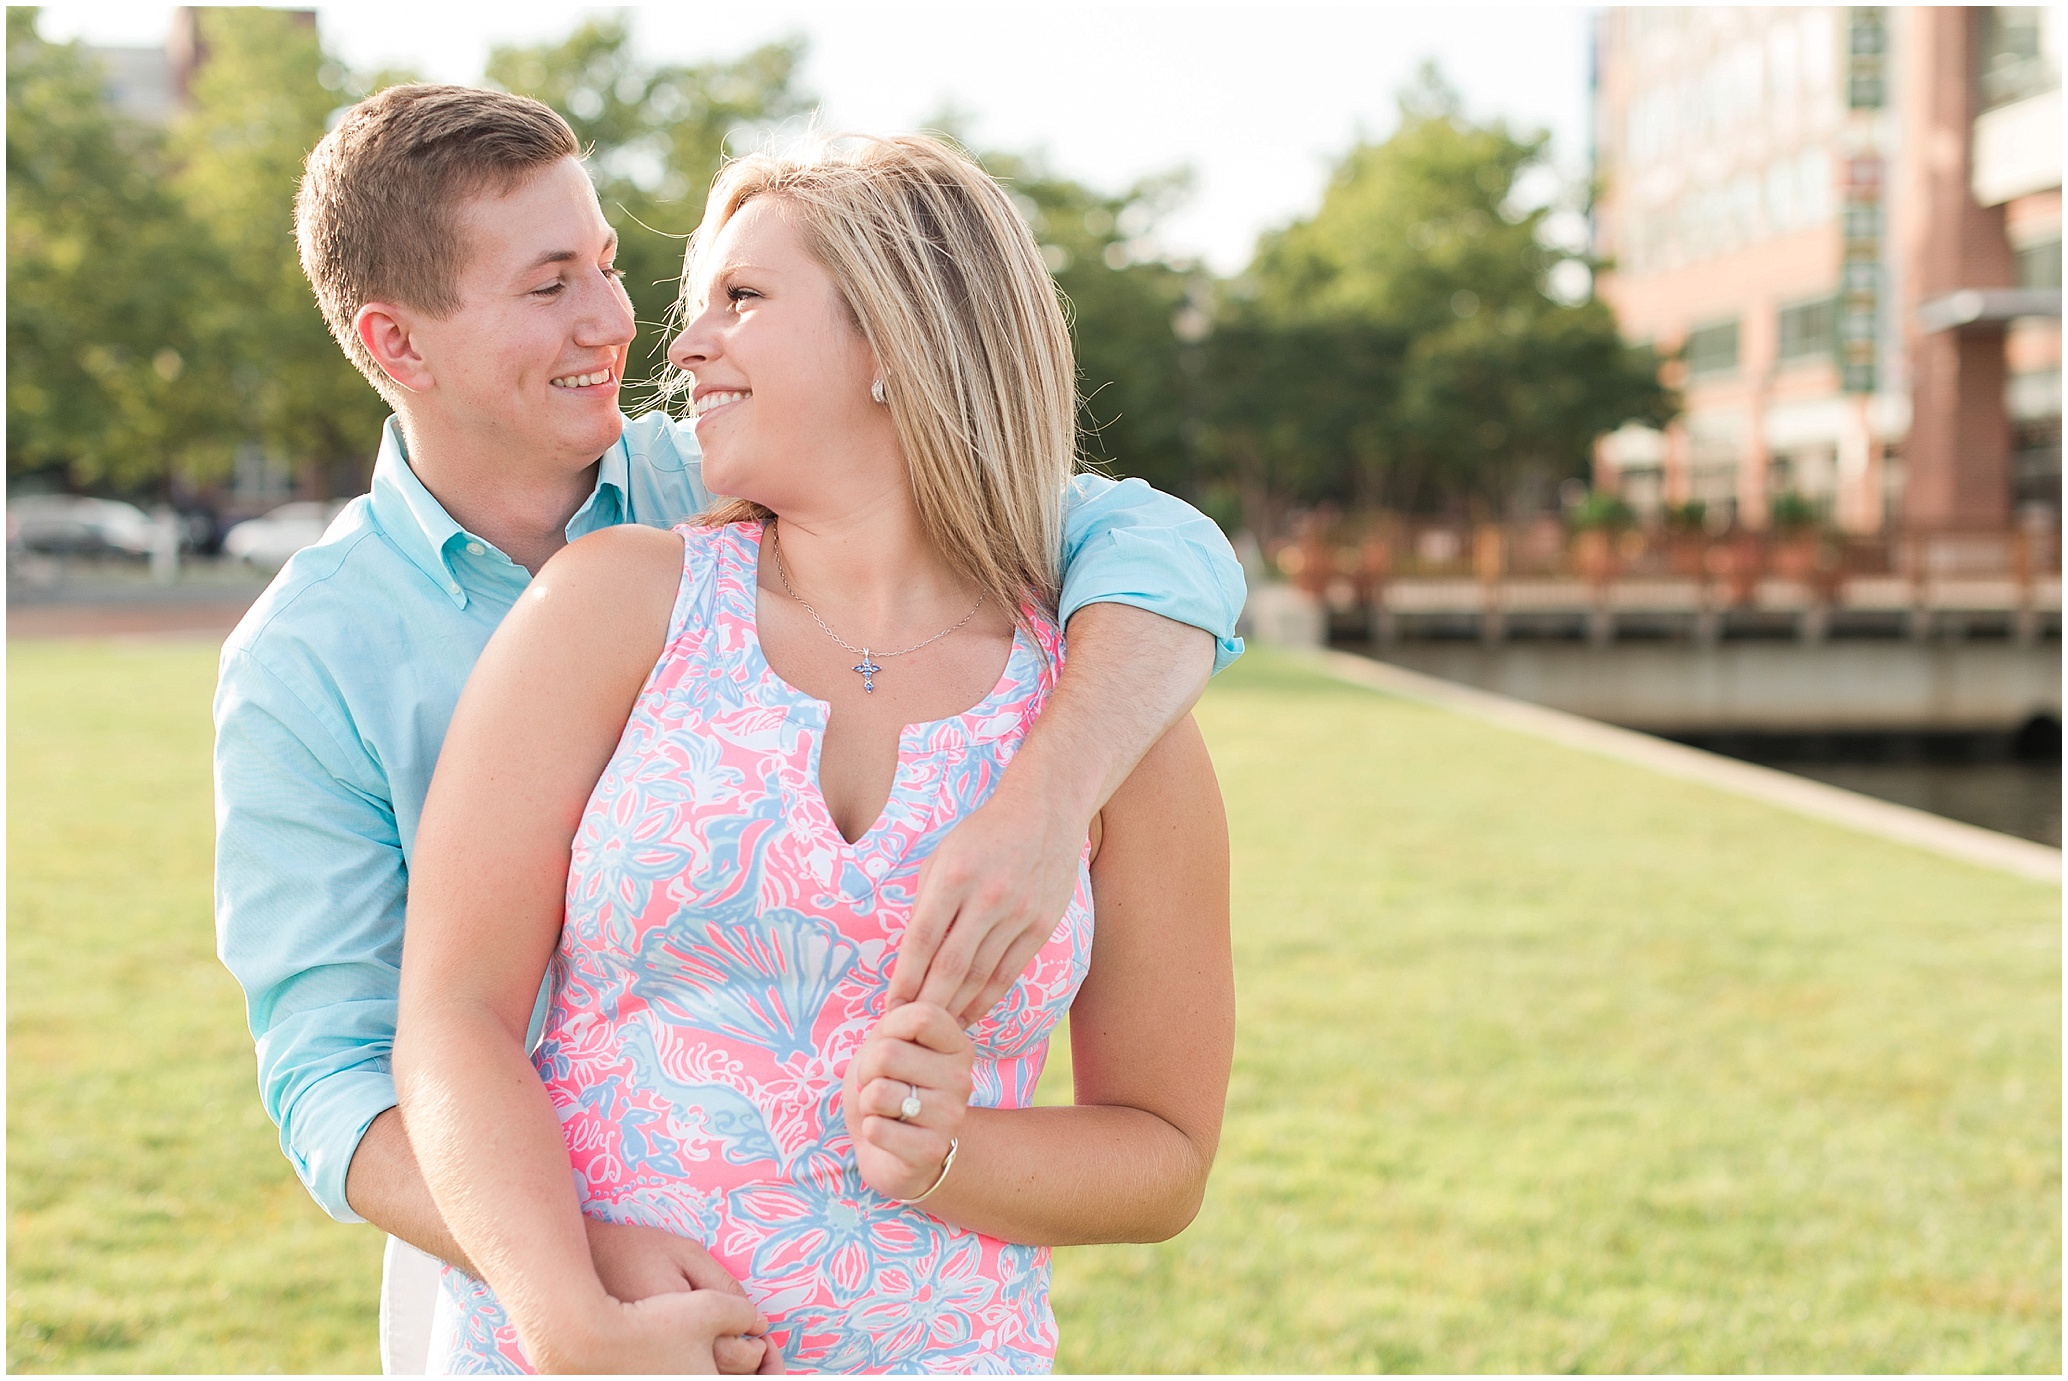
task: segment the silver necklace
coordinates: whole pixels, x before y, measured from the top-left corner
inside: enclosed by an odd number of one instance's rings
[[[858,647],[837,634],[809,603],[799,596],[789,580],[781,554],[774,520],[769,525],[770,548],[779,580],[787,594],[803,608],[823,633],[845,649],[860,656],[861,661],[850,669],[862,675],[865,693],[874,694],[874,676],[883,669],[874,657],[891,658],[917,651],[965,626],[982,607],[983,597],[981,591],[973,607],[957,622],[926,639],[898,651],[875,654],[866,646]]]

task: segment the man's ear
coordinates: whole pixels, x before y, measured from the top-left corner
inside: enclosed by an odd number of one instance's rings
[[[370,302],[357,309],[353,323],[358,339],[387,376],[400,387],[412,393],[423,392],[435,385],[435,379],[429,363],[419,351],[413,330],[414,315],[405,308],[386,303]]]

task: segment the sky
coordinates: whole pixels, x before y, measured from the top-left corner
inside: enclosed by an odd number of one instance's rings
[[[823,128],[877,133],[916,128],[949,106],[961,112],[976,146],[1044,153],[1053,169],[1108,191],[1182,165],[1194,171],[1193,193],[1157,229],[1163,246],[1226,273],[1246,265],[1258,235],[1315,210],[1332,163],[1361,136],[1382,137],[1395,125],[1394,93],[1427,57],[1436,60],[1476,118],[1503,117],[1519,128],[1548,128],[1559,167],[1577,179],[1587,160],[1588,12],[1581,7],[1345,4],[1206,5],[1117,0],[1102,4],[835,4],[805,0],[629,7],[642,53],[653,62],[731,58],[769,40],[800,34],[810,42],[801,85],[819,100]],[[408,67],[433,80],[476,81],[492,45],[547,41],[566,34],[590,8],[501,0],[492,5],[366,3],[315,8],[329,50],[356,68]],[[43,34],[105,44],[156,44],[168,33],[172,6],[100,2],[46,5]]]

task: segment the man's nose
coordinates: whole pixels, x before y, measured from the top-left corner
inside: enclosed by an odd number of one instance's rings
[[[577,330],[577,342],[585,347],[615,347],[629,345],[636,335],[636,320],[631,303],[620,282],[600,273],[597,277],[598,291],[590,292],[587,306]]]

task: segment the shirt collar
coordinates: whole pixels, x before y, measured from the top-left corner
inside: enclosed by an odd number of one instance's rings
[[[384,425],[371,485],[372,506],[380,525],[407,557],[462,609],[468,598],[450,553],[460,539],[479,541],[449,514],[415,474],[408,460],[399,418],[391,415]],[[568,540],[623,521],[629,480],[629,451],[623,432],[600,459],[596,487],[567,525]]]
[[[371,483],[371,503],[377,521],[402,552],[460,607],[465,607],[466,596],[447,554],[451,542],[468,535],[421,482],[409,464],[398,418],[391,415],[386,421]]]
[[[595,489],[569,521],[565,531],[569,541],[597,530],[623,522],[629,509],[627,501],[630,467],[627,434],[621,420],[620,436],[600,458]]]

